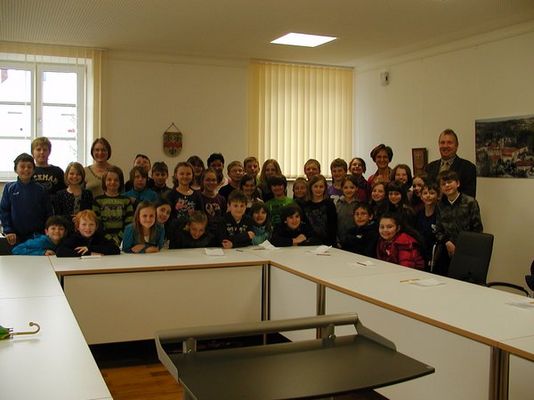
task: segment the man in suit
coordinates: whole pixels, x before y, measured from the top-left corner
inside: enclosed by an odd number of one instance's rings
[[[438,142],[441,158],[428,164],[425,169],[430,179],[435,180],[440,172],[450,169],[458,174],[460,183],[459,191],[472,197],[476,197],[476,166],[471,162],[457,156],[457,151],[459,143],[456,133],[451,129],[446,129],[440,134]]]

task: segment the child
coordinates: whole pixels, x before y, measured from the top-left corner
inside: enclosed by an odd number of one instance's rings
[[[86,255],[113,255],[120,254],[120,250],[113,240],[106,239],[101,231],[98,231],[98,222],[97,215],[91,210],[84,210],[77,213],[75,217],[75,232],[64,239],[57,249],[56,253],[57,257],[78,257]]]
[[[280,214],[282,221],[282,223],[275,227],[272,235],[271,242],[274,246],[281,247],[297,246],[316,245],[321,243],[320,239],[315,236],[313,229],[302,220],[302,212],[299,206],[294,203],[283,208]]]
[[[133,168],[139,167],[145,172],[147,179],[146,188],[152,188],[154,185],[154,181],[148,175],[151,170],[151,162],[148,156],[141,154],[137,154],[134,160],[133,164]],[[134,182],[130,172],[129,180],[124,184],[124,190],[127,192],[133,189]]]
[[[253,203],[256,202],[263,202],[261,198],[258,190],[255,176],[250,174],[245,174],[241,179],[239,185],[239,190],[243,191],[243,192],[247,198],[247,215],[251,215],[250,211]]]
[[[348,230],[354,227],[353,215],[355,209],[358,204],[356,197],[357,191],[357,179],[351,175],[345,177],[342,184],[343,195],[336,204],[337,220],[337,238],[339,243],[343,242],[345,236]]]
[[[261,170],[258,185],[258,187],[261,193],[261,197],[265,203],[266,202],[274,197],[270,189],[268,182],[269,178],[275,175],[282,175],[281,169],[279,164],[276,160],[272,159],[267,159],[263,164]]]
[[[175,168],[173,176],[174,190],[169,194],[168,199],[172,206],[171,219],[176,226],[183,226],[187,221],[190,214],[196,210],[202,210],[202,200],[199,192],[193,190],[190,186],[193,180],[193,169],[192,165],[186,162],[178,162]]]
[[[62,216],[52,216],[47,219],[46,223],[45,234],[26,241],[14,247],[12,250],[12,255],[42,255],[49,256],[54,255],[57,248],[64,236],[67,230],[67,222]]]
[[[217,190],[228,183],[223,173],[225,161],[224,156],[220,153],[212,153],[207,160],[207,167],[212,169],[216,171],[217,177]]]
[[[157,212],[154,204],[147,201],[141,201],[137,207],[134,216],[134,221],[125,227],[122,248],[125,253],[152,253],[159,252],[164,244],[165,231],[163,225],[158,224],[156,217]],[[134,185],[135,188],[135,180]]]
[[[400,181],[392,181],[387,184],[386,189],[388,200],[388,211],[398,213],[402,220],[404,226],[415,227],[415,213],[408,203],[407,193],[404,184]]]
[[[270,211],[266,204],[262,202],[254,202],[251,207],[251,214],[253,222],[252,230],[255,235],[252,239],[252,245],[259,245],[265,241],[270,239],[272,231],[271,224],[271,220]]]
[[[148,188],[147,184],[148,180],[148,173],[144,167],[140,166],[134,166],[130,172],[130,180],[132,183],[132,188],[121,195],[128,197],[131,201],[134,208],[142,201],[154,202],[158,200],[158,195],[152,189]]]
[[[424,208],[417,213],[416,220],[416,229],[422,237],[422,246],[421,251],[425,261],[425,269],[431,270],[432,254],[432,250],[436,240],[436,227],[437,217],[436,206],[439,200],[440,195],[439,186],[434,182],[426,182],[422,188],[421,197]]]
[[[408,267],[419,269],[424,269],[424,260],[420,253],[418,241],[409,234],[402,231],[402,224],[400,218],[394,213],[386,213],[379,219],[379,232],[380,236],[377,247],[377,258],[381,260]]]
[[[217,242],[221,244],[223,248],[227,249],[247,246],[251,244],[251,242],[255,235],[252,229],[253,222],[249,216],[245,215],[246,209],[246,196],[240,190],[235,190],[229,195],[228,202],[228,211],[222,220],[218,225],[217,232]]]
[[[327,193],[330,198],[336,203],[343,194],[343,183],[346,176],[348,167],[346,161],[340,158],[337,158],[331,162],[330,167],[331,174],[332,178],[332,184],[328,186]]]
[[[347,231],[347,232],[342,243],[342,249],[370,257],[376,258],[377,254],[376,251],[379,234],[378,233],[378,224],[373,219],[372,209],[370,205],[363,203],[359,203],[354,210],[353,219],[355,226]]]
[[[233,161],[228,164],[227,170],[228,178],[229,176],[228,184],[224,186],[219,189],[219,194],[222,195],[227,200],[229,195],[233,190],[239,189],[239,184],[242,177],[244,173],[243,166],[240,161]]]
[[[349,164],[349,171],[351,175],[355,177],[358,183],[357,185],[358,189],[357,198],[358,202],[363,203],[368,203],[370,199],[371,186],[365,178],[363,174],[366,172],[366,163],[362,158],[356,157],[351,160]]]
[[[326,193],[327,185],[325,177],[321,175],[316,175],[311,178],[309,182],[309,201],[305,203],[303,211],[306,220],[314,230],[316,236],[320,239],[322,244],[327,245],[332,245],[336,243],[337,227],[337,219],[336,208],[332,200],[328,198]]]
[[[156,208],[156,219],[157,223],[164,227],[165,234],[165,238],[164,247],[168,249],[169,243],[169,239],[172,235],[173,228],[169,221],[171,213],[171,205],[165,200],[161,199],[155,204]]]
[[[173,190],[167,186],[168,172],[168,165],[164,162],[155,162],[152,168],[152,176],[154,183],[152,190],[157,194],[160,199],[167,199],[168,194]]]
[[[304,173],[308,181],[314,176],[319,175],[321,172],[321,167],[319,161],[315,159],[308,159],[304,165]]]
[[[191,184],[191,189],[198,191],[202,190],[201,189],[201,183],[203,174],[205,170],[205,166],[204,163],[200,157],[195,154],[187,159],[187,162],[193,166],[193,181]]]
[[[271,221],[274,228],[281,223],[280,215],[280,211],[283,207],[293,203],[293,199],[286,196],[287,182],[285,176],[281,175],[276,175],[269,178],[269,184],[270,190],[273,195],[273,198],[267,201],[266,204],[269,209],[271,216]]]
[[[302,177],[297,177],[294,182],[292,187],[293,195],[293,200],[302,208],[305,202],[308,201],[308,183],[306,179]]]
[[[227,207],[227,203],[224,197],[217,193],[217,175],[215,169],[209,168],[204,171],[201,184],[202,190],[201,194],[202,208],[208,219],[208,229],[212,234],[216,233],[217,225],[224,215],[225,215]]]
[[[422,190],[424,186],[427,179],[427,174],[424,172],[418,174],[413,178],[412,185],[412,189],[408,193],[409,202],[411,206],[414,210],[417,213],[424,209],[424,205],[421,196]]]
[[[18,177],[16,182],[7,183],[4,188],[0,205],[0,218],[5,236],[8,244],[12,246],[25,241],[37,234],[41,234],[44,230],[47,218],[52,215],[52,207],[45,189],[33,180],[34,166],[35,166],[33,157],[26,153],[21,153],[14,161],[14,169]]]
[[[405,164],[397,164],[393,169],[390,176],[390,182],[397,181],[401,182],[407,194],[410,189],[412,185],[413,180],[411,170],[409,166]]]
[[[67,188],[57,192],[53,200],[53,206],[55,215],[62,215],[69,223],[68,230],[72,232],[74,227],[73,223],[74,217],[78,212],[87,209],[91,209],[93,200],[92,193],[88,190],[82,188],[82,185],[85,180],[85,171],[82,165],[77,162],[70,162],[66,169],[64,178]]]
[[[190,248],[200,248],[213,246],[214,236],[209,232],[207,232],[208,218],[204,212],[200,211],[196,211],[191,214],[188,222],[182,227],[175,232],[171,238],[169,245],[169,249]]]
[[[478,202],[474,198],[463,193],[459,192],[460,183],[458,175],[455,171],[449,170],[440,173],[438,176],[442,197],[437,206],[438,210],[438,216],[436,226],[436,237],[439,242],[445,246],[446,251],[442,252],[444,258],[438,264],[434,270],[436,273],[446,275],[448,271],[449,258],[453,256],[455,251],[457,237],[461,231],[482,232],[483,229]]]
[[[377,222],[382,214],[386,211],[388,207],[388,203],[386,200],[386,183],[379,181],[372,185],[370,205],[373,211],[374,218]]]
[[[253,156],[248,156],[243,162],[244,170],[245,174],[250,175],[252,175],[255,179],[257,183],[258,180],[258,175],[260,171],[258,159],[257,158]]]
[[[35,167],[33,176],[33,180],[43,186],[49,195],[53,195],[60,190],[65,189],[64,173],[61,168],[48,163],[48,159],[50,155],[52,145],[50,141],[47,137],[38,137],[31,142],[31,152],[35,161]]]
[[[102,188],[105,194],[98,196],[94,199],[93,210],[101,223],[105,238],[112,241],[119,247],[123,238],[124,228],[133,221],[133,207],[129,198],[121,195],[120,194],[124,186],[124,177],[121,169],[115,166],[111,166],[104,174],[102,178]]]

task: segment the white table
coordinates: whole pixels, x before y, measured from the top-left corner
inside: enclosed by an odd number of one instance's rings
[[[491,389],[489,375],[491,359],[505,359],[491,369],[497,381],[508,371],[507,352],[534,361],[533,342],[518,339],[534,335],[534,313],[513,307],[506,303],[526,299],[519,296],[442,277],[437,278],[446,285],[431,287],[418,287],[408,281],[415,279],[424,279],[435,276],[419,271],[374,260],[372,266],[359,265],[368,258],[332,249],[329,256],[314,255],[304,248],[291,248],[263,252],[262,256],[270,259],[275,269],[271,270],[272,305],[270,314],[273,319],[296,317],[311,313],[314,302],[316,313],[357,312],[366,325],[395,342],[401,351],[436,367],[436,374],[404,385],[385,390],[384,394],[401,399],[425,398],[431,390],[433,399],[464,398],[498,398],[502,396]],[[298,298],[298,302],[289,302],[290,298]],[[306,278],[306,283],[294,277]]]
[[[197,326],[215,324],[258,321],[262,319],[262,279],[268,260],[240,250],[224,250],[224,256],[207,256],[204,249],[189,249],[164,251],[154,254],[125,254],[86,259],[49,257],[57,274],[62,278],[65,294],[88,343],[93,344],[152,339],[155,331],[182,326]]]
[[[39,323],[42,329],[38,334],[29,336],[16,336],[11,339],[0,341],[0,398],[13,400],[42,399],[48,400],[97,399],[112,399],[110,394],[73,315],[47,257],[0,256],[0,323],[17,331],[33,331],[27,326],[30,321]]]

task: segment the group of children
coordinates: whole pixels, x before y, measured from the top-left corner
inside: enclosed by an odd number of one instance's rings
[[[364,160],[356,157],[347,164],[343,159],[335,159],[330,166],[332,182],[328,185],[317,160],[309,160],[304,167],[305,177],[297,178],[293,185],[293,197],[287,195],[287,181],[275,159],[266,160],[261,167],[256,157],[247,157],[243,162],[233,161],[227,165],[227,179],[223,174],[225,160],[221,153],[214,153],[207,159],[207,169],[200,157],[192,156],[185,162],[178,162],[172,174],[173,188],[166,186],[170,171],[164,162],[151,163],[145,155],[136,155],[127,183],[120,168],[110,165],[101,176],[101,187],[93,193],[85,188],[85,170],[78,162],[69,163],[64,174],[59,168],[47,164],[52,144],[45,137],[32,141],[32,155],[23,153],[14,160],[18,181],[6,184],[0,205],[0,216],[5,236],[14,254],[56,255],[62,257],[120,253],[120,247],[126,253],[151,253],[164,249],[219,246],[225,249],[259,244],[267,240],[278,247],[322,244],[336,246],[346,250],[410,267],[422,269],[437,265],[433,270],[439,273],[446,273],[448,257],[454,253],[455,240],[461,230],[482,231],[480,214],[476,200],[461,193],[458,177],[453,171],[443,171],[437,183],[428,181],[423,174],[413,178],[408,165],[400,164],[392,170],[389,183],[378,179],[371,185],[364,175],[366,168]]]

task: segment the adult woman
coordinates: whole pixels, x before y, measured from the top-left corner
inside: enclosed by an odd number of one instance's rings
[[[102,181],[101,179],[106,170],[112,166],[108,161],[111,156],[111,147],[109,142],[104,138],[96,138],[91,147],[91,155],[94,163],[84,168],[85,172],[85,188],[91,191],[94,198],[104,193],[102,187]]]
[[[388,164],[392,161],[393,153],[392,148],[383,144],[380,144],[373,149],[370,154],[371,157],[377,166],[377,171],[367,179],[371,187],[375,181],[378,181],[386,183],[390,181],[390,176],[392,171]]]

